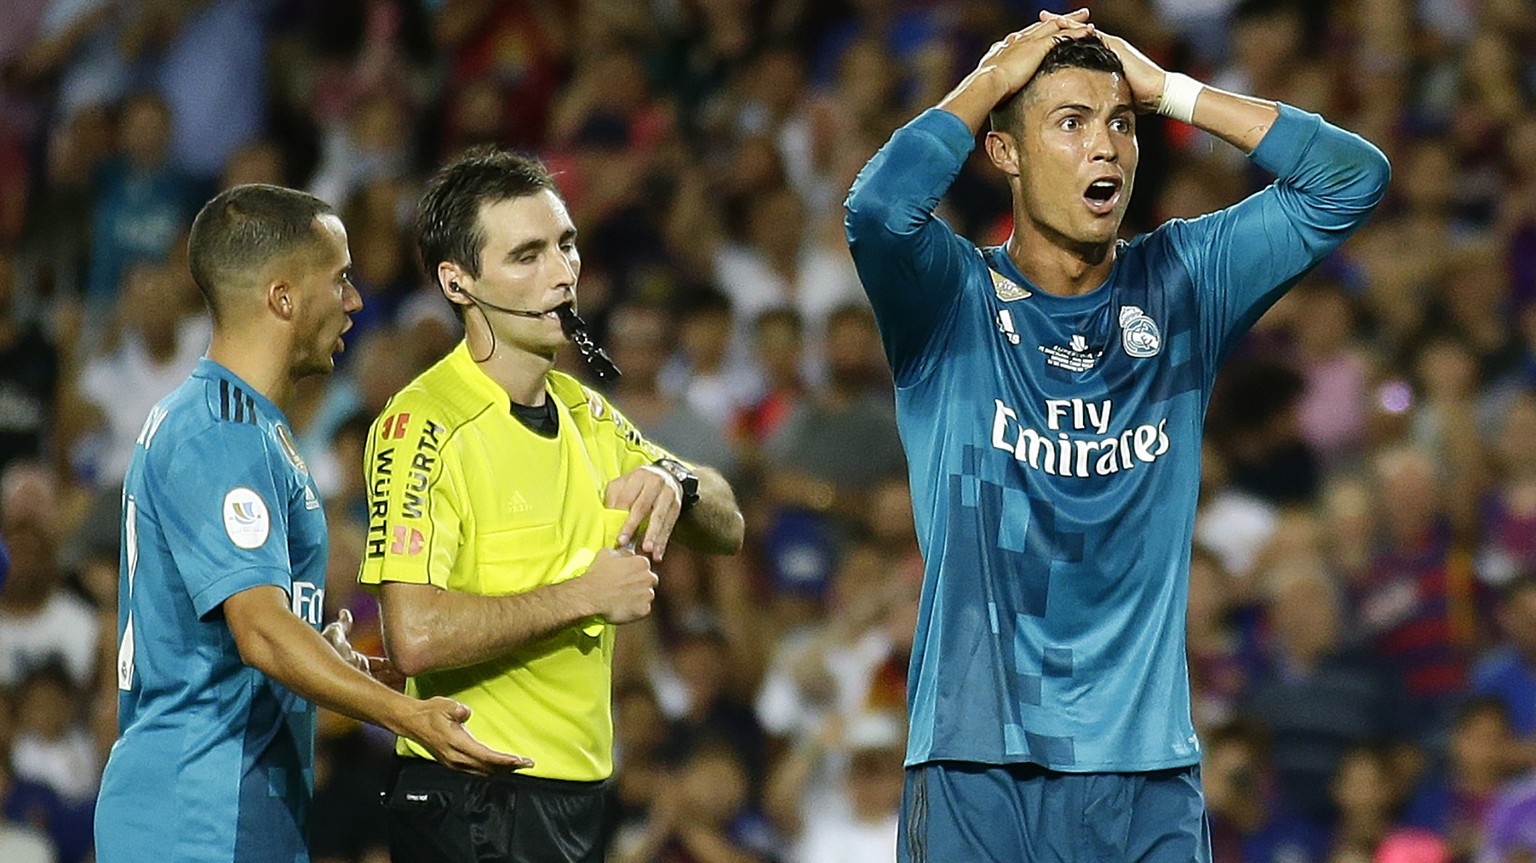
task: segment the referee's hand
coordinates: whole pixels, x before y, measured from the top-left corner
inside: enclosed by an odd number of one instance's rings
[[[600,551],[587,571],[571,583],[584,592],[586,605],[599,617],[611,624],[624,624],[644,618],[650,613],[658,580],[646,557],[627,550],[605,549]]]
[[[634,469],[611,481],[605,489],[605,507],[626,510],[631,514],[616,539],[620,547],[635,541],[636,549],[657,561],[661,560],[672,532],[681,514],[683,491],[677,480],[663,470],[653,465],[646,465]],[[642,524],[646,527],[643,538],[636,535]]]
[[[532,759],[493,750],[478,741],[462,724],[470,717],[470,707],[448,698],[434,697],[415,702],[415,707],[402,716],[400,733],[425,747],[438,762],[453,769],[480,775],[530,768],[535,765]]]

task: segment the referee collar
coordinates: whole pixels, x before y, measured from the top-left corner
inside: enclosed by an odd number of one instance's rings
[[[487,404],[498,405],[510,416],[513,402],[508,392],[498,383],[488,375],[472,357],[466,340],[461,340],[458,344],[448,355],[447,362],[459,379],[468,387],[470,394]],[[544,384],[546,399],[555,399],[554,395],[551,391],[547,375]]]

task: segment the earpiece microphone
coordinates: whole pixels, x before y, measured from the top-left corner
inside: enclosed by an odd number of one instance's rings
[[[450,289],[468,298],[476,305],[506,314],[530,318],[538,318],[547,313],[543,311],[513,309],[501,306],[485,301],[459,286],[457,282],[450,282]]]
[[[599,380],[611,382],[623,375],[604,350],[596,345],[588,332],[586,323],[578,316],[572,302],[566,302],[552,310],[558,316],[564,333],[575,345],[591,371]],[[548,312],[542,311],[515,309],[501,306],[482,300],[461,287],[457,282],[450,282],[450,289],[469,298],[477,306],[506,314],[529,318],[541,318]]]

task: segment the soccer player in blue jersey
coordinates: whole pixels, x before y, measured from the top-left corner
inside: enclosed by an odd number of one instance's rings
[[[186,382],[154,407],[140,433],[124,486],[117,672],[120,734],[103,775],[95,817],[98,863],[293,863],[306,860],[306,817],[312,792],[315,704],[376,723],[417,741],[457,768],[478,773],[532,766],[528,760],[491,751],[461,727],[469,710],[448,698],[416,700],[391,689],[360,669],[348,645],[329,643],[320,633],[328,537],[323,510],[282,410],[298,378],[330,371],[360,297],[347,278],[351,263],[343,226],[329,205],[307,194],[271,186],[247,185],[225,191],[206,205],[193,224],[189,244],[191,270],[214,316],[214,334],[206,357]]]
[[[1163,71],[1121,39],[1095,32],[1082,12],[1052,16],[995,44],[972,73],[937,105],[898,130],[860,173],[848,196],[845,229],[898,385],[896,399],[926,572],[909,680],[910,719],[900,859],[914,861],[1196,861],[1210,858],[1184,654],[1187,577],[1198,486],[1203,415],[1220,362],[1259,315],[1364,221],[1383,195],[1390,169],[1381,153],[1364,140],[1292,107],[1215,90]],[[1268,188],[1229,208],[1191,221],[1174,220],[1127,243],[1117,238],[1137,169],[1136,116],[1149,110],[1176,117],[1236,146],[1278,179]],[[957,235],[933,213],[989,119],[984,149],[1011,188],[1015,228],[1006,245],[981,249]]]

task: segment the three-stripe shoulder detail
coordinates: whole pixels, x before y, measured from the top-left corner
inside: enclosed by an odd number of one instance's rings
[[[220,398],[220,419],[224,421],[257,424],[255,401],[251,396],[239,387],[233,385],[226,379],[221,378],[219,382]]]

